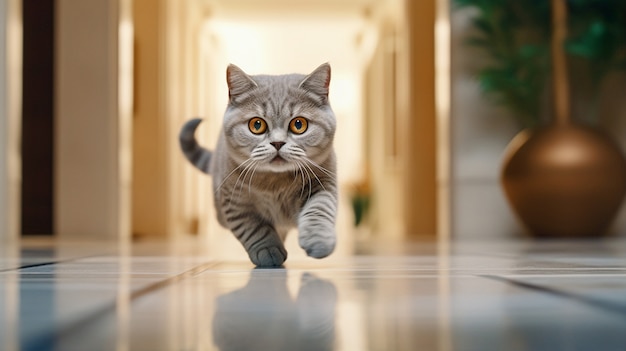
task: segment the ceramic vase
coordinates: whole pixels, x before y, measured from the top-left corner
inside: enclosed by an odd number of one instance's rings
[[[533,131],[527,130],[523,131],[514,138],[505,152],[501,181],[506,196],[513,210],[531,234],[537,237],[563,237],[574,238],[598,236],[606,234],[622,203],[626,190],[626,161],[619,147],[606,135],[591,128],[568,124],[549,127]]]

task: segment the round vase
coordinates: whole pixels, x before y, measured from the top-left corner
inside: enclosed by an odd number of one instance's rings
[[[587,237],[604,235],[618,211],[626,192],[626,161],[619,147],[608,136],[588,127],[566,125],[549,127],[543,129],[522,131],[511,142],[506,150],[501,178],[501,182],[508,200],[514,211],[533,236],[542,237]]]

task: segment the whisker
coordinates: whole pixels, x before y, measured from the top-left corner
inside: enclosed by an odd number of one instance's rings
[[[305,158],[305,161],[314,166],[327,175],[331,177],[335,177],[335,173],[321,166],[315,162],[307,158]]]
[[[250,162],[253,162],[254,160],[249,158],[243,162],[238,166],[231,171],[222,181],[215,191],[215,194],[219,193],[218,192],[228,179],[231,175],[232,175],[239,169],[245,165]]]
[[[311,198],[312,192],[312,179],[308,170],[307,169],[307,174],[309,181],[309,194],[307,200],[307,201]],[[303,165],[306,167],[306,164]],[[306,171],[306,168],[305,169]]]
[[[309,193],[307,198],[307,202],[309,200],[312,194],[312,181],[309,170],[307,168],[305,164],[299,161],[296,161],[303,173],[303,184],[301,192],[301,195],[306,187],[306,180],[304,179],[304,175],[306,172],[306,176],[308,180]]]
[[[252,167],[256,164],[256,160],[251,160],[254,162],[249,163],[239,175],[231,191],[230,201],[232,201],[234,193],[237,189],[240,180],[241,178],[241,184],[239,188],[239,191],[237,195],[237,200],[238,200],[241,194],[241,190],[242,188],[248,173]]]
[[[311,173],[316,179],[324,191],[326,191],[326,189],[319,178],[315,173],[311,167],[307,164],[304,164],[308,169]]]
[[[254,169],[253,168],[252,173],[248,182],[248,189],[250,195],[251,193],[251,185],[252,179],[259,165],[260,164],[256,163]]]
[[[250,176],[249,180],[250,182],[254,174],[254,172],[258,166],[258,162],[256,162],[252,164],[247,169],[245,172],[245,174],[239,187],[239,193],[238,197],[240,197],[242,191],[246,181],[246,177]]]
[[[302,182],[301,190],[300,199],[303,197],[305,184],[304,171],[302,167],[300,162],[298,161],[296,161],[296,166],[297,164],[298,168],[300,171]]]
[[[298,173],[298,169],[294,169],[294,178],[291,184],[289,185],[293,185],[297,179]],[[296,162],[296,167],[297,165],[297,160]]]

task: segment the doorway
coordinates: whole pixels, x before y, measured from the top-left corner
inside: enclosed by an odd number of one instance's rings
[[[338,247],[351,251],[360,237],[377,231],[386,237],[403,235],[403,183],[405,150],[403,136],[407,115],[406,106],[407,72],[406,30],[404,26],[404,2],[399,0],[355,1],[346,2],[326,1],[319,2],[307,1],[282,6],[280,1],[263,2],[249,1],[204,1],[168,2],[164,12],[165,25],[164,90],[163,123],[168,125],[165,137],[173,141],[184,120],[199,116],[206,119],[197,133],[201,144],[211,147],[216,143],[228,97],[225,79],[225,67],[232,62],[251,74],[309,73],[323,62],[330,62],[332,69],[330,101],[338,120],[335,147],[338,157],[340,192],[340,205],[337,231],[342,234]],[[225,247],[238,248],[238,243],[216,223],[212,204],[210,178],[200,174],[182,160],[177,144],[167,141],[170,145],[166,154],[169,159],[167,179],[169,186],[168,203],[172,213],[172,222],[179,228],[169,233],[194,231],[211,242],[207,245],[222,255],[231,251]],[[366,191],[368,196],[376,199],[364,224],[356,229],[352,203],[357,191]],[[287,247],[295,235],[288,235]],[[135,159],[141,157],[135,149]]]
[[[194,235],[206,240],[212,254],[228,255],[230,247],[240,251],[240,246],[231,235],[217,224],[211,197],[211,178],[197,171],[184,160],[178,145],[178,132],[185,121],[200,116],[205,120],[197,132],[200,144],[212,149],[217,140],[228,98],[225,71],[228,63],[234,63],[250,74],[267,74],[308,73],[326,61],[331,64],[330,102],[338,120],[335,147],[338,157],[340,192],[339,216],[337,229],[341,236],[338,248],[352,250],[361,238],[376,235],[383,239],[404,237],[407,160],[406,133],[409,115],[409,50],[404,0],[299,1],[295,3],[278,0],[264,2],[241,0],[232,1],[166,0],[157,8],[148,0],[134,0],[136,44],[135,117],[133,123],[133,232],[142,237],[182,238]],[[363,221],[356,228],[353,199],[363,193],[373,201]],[[288,251],[290,242],[297,237],[289,235],[287,241]]]
[[[54,82],[54,34],[55,0],[22,1],[23,21],[23,55],[22,152],[21,219],[21,234],[26,235],[54,235]]]

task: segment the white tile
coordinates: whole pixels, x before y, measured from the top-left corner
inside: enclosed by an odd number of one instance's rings
[[[58,264],[37,265],[19,270],[9,269],[0,272],[0,349],[113,350],[227,350],[231,349],[280,350],[586,350],[625,350],[626,309],[626,251],[622,242],[534,242],[525,241],[455,242],[444,252],[432,244],[387,245],[378,252],[370,247],[366,255],[336,256],[321,260],[297,257],[287,261],[283,269],[255,269],[244,255],[225,261],[215,261],[193,248],[174,249],[162,243],[150,243],[122,249],[114,245],[56,244],[34,250],[13,251],[0,255],[5,267],[19,267],[24,262],[45,262],[51,258],[63,258]]]

